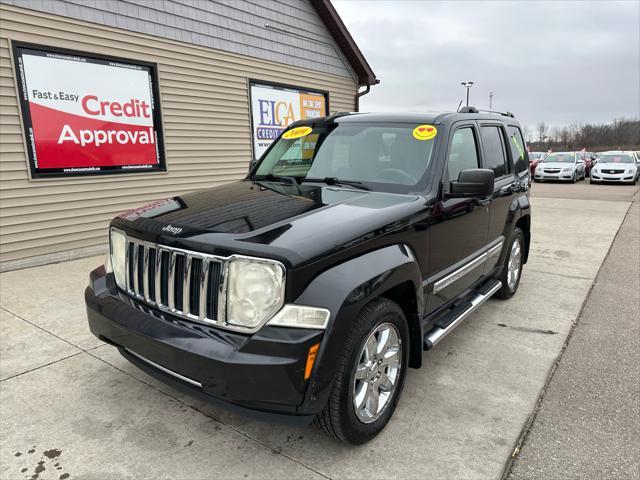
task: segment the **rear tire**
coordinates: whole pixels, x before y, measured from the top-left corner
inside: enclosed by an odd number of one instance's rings
[[[524,234],[520,228],[516,226],[507,253],[504,266],[498,278],[502,283],[502,287],[496,292],[495,297],[502,299],[506,299],[510,298],[516,293],[521,276],[525,249]]]
[[[345,347],[338,361],[333,387],[325,408],[315,417],[313,422],[316,427],[333,438],[356,445],[367,442],[377,435],[387,424],[394,412],[403,389],[408,362],[409,350],[409,334],[407,322],[402,310],[396,303],[384,298],[378,298],[369,303],[361,310],[345,340]],[[379,342],[384,342],[385,331],[389,332],[387,339],[387,349]],[[392,348],[396,336],[398,341],[398,346]]]

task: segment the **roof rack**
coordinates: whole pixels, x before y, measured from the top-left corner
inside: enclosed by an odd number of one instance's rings
[[[509,112],[503,112],[490,110],[478,109],[472,106],[466,106],[459,109],[457,113],[491,113],[509,117],[511,118],[515,118],[513,113]]]
[[[479,110],[479,112],[488,113],[492,113],[501,115],[513,118],[515,118],[513,113],[509,112],[508,111],[504,112],[489,110]]]

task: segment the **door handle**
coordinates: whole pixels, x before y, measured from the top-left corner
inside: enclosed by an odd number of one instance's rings
[[[510,194],[515,192],[517,187],[516,188],[516,184],[510,184],[500,188],[499,193],[501,195]]]

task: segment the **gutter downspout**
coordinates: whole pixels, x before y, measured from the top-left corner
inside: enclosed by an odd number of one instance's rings
[[[355,112],[359,112],[360,97],[361,97],[369,93],[371,88],[371,84],[367,84],[365,89],[366,90],[357,92],[355,96]],[[380,80],[376,79],[372,85],[376,85],[380,83]]]

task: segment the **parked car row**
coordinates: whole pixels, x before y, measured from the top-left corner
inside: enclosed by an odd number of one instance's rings
[[[640,152],[618,151],[603,152],[597,155],[591,152],[580,151],[578,152],[558,152],[547,154],[539,152],[530,152],[529,159],[531,176],[536,183],[548,180],[576,182],[590,176],[590,183],[616,182],[627,183],[636,183],[640,177]]]

